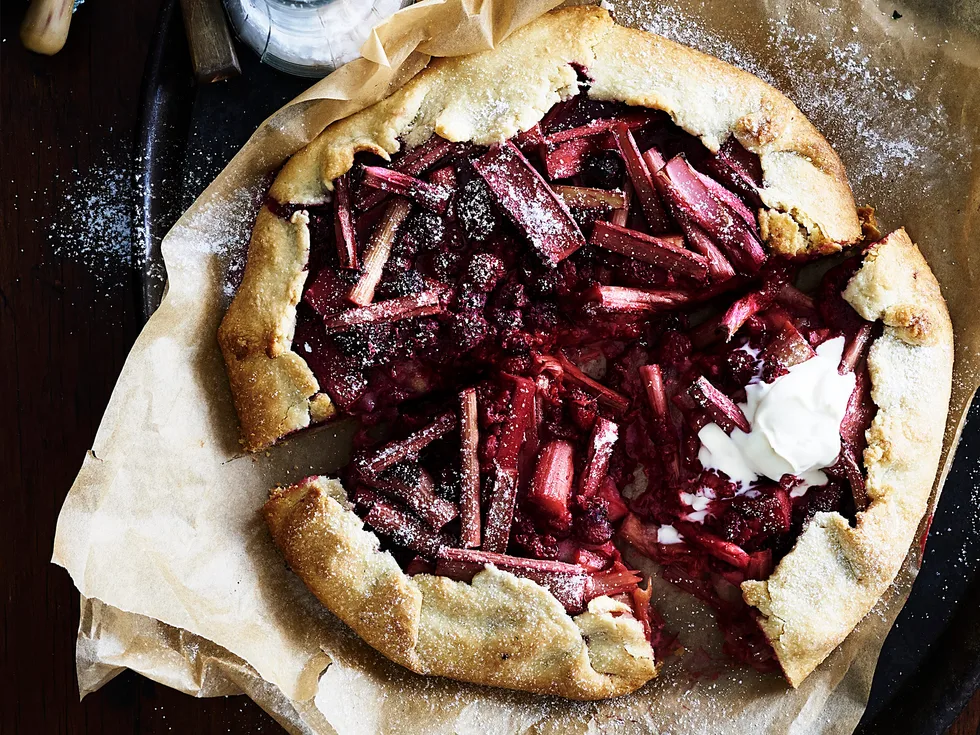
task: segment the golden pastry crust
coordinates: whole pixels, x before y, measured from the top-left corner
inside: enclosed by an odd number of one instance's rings
[[[879,410],[867,433],[868,445],[864,455],[870,505],[858,515],[854,528],[838,513],[819,513],[767,580],[742,583],[743,598],[762,613],[760,622],[790,683],[795,687],[838,646],[871,609],[893,581],[906,556],[927,507],[939,461],[951,388],[953,352],[953,333],[945,303],[934,275],[904,230],[899,230],[873,246],[844,292],[845,299],[866,319],[884,321],[884,333],[872,346],[868,359],[873,401]]]
[[[535,125],[554,104],[578,91],[573,63],[586,67],[593,79],[589,95],[666,111],[681,128],[698,137],[713,152],[731,135],[760,158],[764,175],[759,218],[763,238],[771,251],[792,256],[836,251],[861,237],[861,227],[843,168],[833,149],[790,100],[759,79],[721,61],[650,33],[617,26],[603,9],[589,6],[562,9],[545,15],[517,31],[494,49],[469,56],[438,59],[388,98],[331,125],[287,162],[269,190],[274,201],[298,205],[324,204],[329,198],[333,180],[352,168],[355,153],[367,150],[388,159],[403,144],[411,148],[436,134],[453,141],[495,144]],[[312,376],[298,365],[280,366],[276,360],[303,363],[302,358],[279,354],[228,367],[245,446],[250,451],[264,448],[286,433],[317,420],[316,411],[311,419]],[[265,287],[281,276],[264,272],[288,261],[293,277],[306,265],[293,260],[296,242],[288,227],[280,226],[279,243],[285,254],[277,256],[275,227],[263,221],[258,222],[248,256],[252,290],[240,291],[232,307],[235,322],[221,342],[239,348],[242,333],[250,343],[286,345],[299,290]],[[255,288],[265,289],[263,301],[255,301]]]
[[[291,567],[317,598],[373,647],[392,660],[421,674],[446,676],[465,681],[584,700],[608,698],[634,691],[656,675],[658,666],[640,623],[632,617],[630,607],[605,596],[591,600],[586,611],[572,618],[549,592],[535,583],[489,566],[467,583],[425,573],[407,577],[390,554],[379,550],[379,540],[352,511],[340,482],[316,476],[292,486],[273,490],[264,512],[271,534]]]
[[[267,207],[262,207],[258,214],[249,247],[248,258],[242,282],[219,328],[218,337],[242,429],[242,445],[251,452],[270,445],[280,437],[331,417],[336,410],[328,396],[319,392],[318,382],[305,361],[291,349],[296,319],[296,310],[306,278],[310,244],[307,213],[297,211],[288,220],[278,217]]]

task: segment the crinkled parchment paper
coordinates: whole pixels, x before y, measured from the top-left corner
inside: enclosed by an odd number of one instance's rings
[[[909,591],[919,559],[912,554],[895,587],[835,653],[796,692],[774,677],[724,665],[713,624],[699,604],[660,583],[656,601],[689,650],[639,693],[613,701],[583,704],[415,676],[372,651],[324,609],[286,569],[257,513],[271,486],[335,468],[343,461],[349,428],[339,424],[295,438],[256,458],[239,454],[234,412],[215,336],[263,188],[282,161],[335,119],[360,109],[417,73],[432,55],[453,55],[486,48],[557,2],[550,0],[424,2],[402,11],[372,34],[360,59],[344,67],[269,118],[163,241],[170,291],[135,344],[111,398],[102,425],[60,515],[53,560],[67,569],[83,596],[77,658],[81,693],[93,691],[126,667],[186,692],[206,696],[245,692],[293,732],[501,733],[650,732],[690,733],[851,732],[863,711],[881,644]],[[980,228],[980,12],[969,0],[895,5],[878,0],[681,0],[652,4],[624,0],[611,7],[620,21],[658,31],[757,73],[787,93],[832,141],[846,163],[859,203],[875,204],[885,228],[906,224],[944,285],[958,339],[954,397],[947,446],[954,442],[980,374],[980,257],[975,246]]]

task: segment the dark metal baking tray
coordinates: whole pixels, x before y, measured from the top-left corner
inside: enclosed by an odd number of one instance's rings
[[[924,562],[909,600],[884,645],[873,684],[869,705],[857,732],[928,735],[944,733],[980,684],[980,477],[980,400],[972,406],[959,449],[932,526]],[[268,115],[308,86],[309,80],[291,77],[259,63],[249,49],[239,48],[243,76],[237,79],[195,88],[180,15],[175,0],[164,4],[155,41],[148,60],[142,99],[142,122],[135,145],[139,185],[135,211],[135,262],[140,263],[144,314],[148,317],[159,304],[164,284],[159,247],[162,236]]]

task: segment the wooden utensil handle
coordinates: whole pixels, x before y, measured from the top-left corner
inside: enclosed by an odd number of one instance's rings
[[[237,76],[240,72],[239,64],[220,0],[180,0],[184,23],[196,78],[199,83],[209,83]]]
[[[68,33],[74,4],[73,0],[32,0],[20,28],[20,37],[24,46],[30,50],[41,54],[52,55],[61,50],[65,43]]]

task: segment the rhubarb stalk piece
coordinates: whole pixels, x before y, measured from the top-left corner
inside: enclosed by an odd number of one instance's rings
[[[600,309],[606,312],[623,314],[646,315],[670,310],[690,301],[690,296],[684,292],[671,290],[655,290],[613,286],[595,286],[586,292],[586,297]]]
[[[677,155],[655,174],[659,187],[673,207],[682,212],[707,233],[722,249],[729,260],[743,272],[757,273],[766,259],[766,255],[758,238],[749,226],[725,204],[717,199],[704,184],[682,155]]]
[[[656,147],[652,147],[643,153],[643,159],[652,177],[656,175],[666,165],[666,161],[660,151]],[[653,182],[655,187],[658,185],[654,177]]]
[[[799,331],[790,318],[780,311],[774,309],[769,311],[770,319],[779,330],[764,350],[762,357],[768,363],[784,368],[788,368],[806,361],[817,355],[812,347]]]
[[[627,172],[648,224],[654,234],[666,233],[670,228],[669,221],[653,182],[650,170],[642,157],[635,140],[627,125],[620,124],[612,128],[625,163]]]
[[[580,173],[584,169],[585,159],[588,155],[600,152],[608,147],[608,143],[604,140],[604,136],[596,136],[571,139],[555,147],[542,146],[542,157],[548,177],[553,180],[570,178]]]
[[[664,549],[674,545],[687,551],[687,545],[682,540],[679,544],[665,545],[660,545],[658,532],[659,524],[643,522],[636,514],[630,512],[625,518],[619,528],[618,535],[645,556],[654,560],[659,560]]]
[[[518,456],[527,433],[527,427],[532,416],[535,392],[535,383],[525,378],[515,377],[511,400],[511,412],[501,432],[494,462],[495,467],[494,486],[488,507],[483,546],[485,550],[501,553],[506,550],[511,532],[518,485]]]
[[[872,324],[869,323],[861,326],[857,333],[853,336],[844,349],[839,367],[839,374],[844,375],[855,370],[856,366],[859,362],[866,354],[869,347],[872,331]]]
[[[435,418],[431,423],[404,439],[391,442],[379,449],[357,459],[357,468],[363,477],[376,477],[389,467],[410,457],[416,457],[420,451],[434,441],[452,430],[457,424],[456,416],[450,412],[446,412]]]
[[[453,143],[433,134],[426,142],[407,151],[392,164],[391,168],[399,172],[418,178],[449,155],[463,155],[471,148],[471,144],[463,143]],[[384,190],[370,189],[360,198],[359,209],[368,210],[380,203],[388,195]]]
[[[727,281],[736,275],[734,267],[706,233],[688,217],[678,212],[675,217],[685,235],[685,237],[692,248],[706,258],[712,282],[719,283]]]
[[[449,189],[441,185],[430,183],[395,170],[377,166],[363,166],[364,175],[363,185],[394,194],[401,195],[438,214],[443,214],[448,204],[451,194]]]
[[[763,170],[758,155],[747,150],[734,136],[730,136],[723,144],[717,156],[740,175],[748,184],[755,188],[761,187],[763,183]]]
[[[544,135],[540,123],[537,123],[525,131],[520,132],[514,139],[516,145],[525,155],[537,149],[544,141]]]
[[[800,315],[811,315],[816,313],[816,305],[813,298],[789,283],[784,282],[780,284],[775,293],[775,301],[788,309],[793,313]]]
[[[656,237],[607,222],[597,221],[594,226],[590,243],[597,246],[665,269],[669,271],[701,281],[706,280],[709,272],[707,258],[684,248],[682,238],[675,235]]]
[[[552,188],[567,206],[583,209],[618,209],[623,207],[625,203],[625,198],[622,192],[586,187],[557,185]]]
[[[849,398],[845,416],[840,426],[841,442],[841,449],[835,469],[848,480],[857,510],[864,510],[869,502],[864,475],[860,463],[861,449],[864,444],[865,433],[872,419],[874,405],[870,399],[870,379],[866,372],[855,375],[855,386]],[[853,342],[859,341],[861,336],[855,335]],[[855,361],[855,367],[861,362],[859,356]],[[846,349],[842,361],[842,367],[848,351]],[[866,350],[870,339],[864,342]]]
[[[350,269],[358,268],[357,242],[350,201],[349,172],[334,180],[334,217],[335,239],[341,268]]]
[[[524,497],[528,492],[536,465],[540,446],[540,433],[542,418],[542,391],[547,389],[535,381],[535,393],[531,403],[530,414],[525,425],[525,431],[524,440],[518,452],[517,464],[518,470],[518,495]]]
[[[640,366],[639,372],[642,379],[653,418],[653,432],[659,446],[665,469],[666,478],[669,486],[676,486],[680,479],[680,457],[677,444],[677,438],[672,428],[662,370],[658,364]]]
[[[427,557],[436,557],[441,549],[447,544],[447,539],[441,535],[428,529],[410,515],[382,501],[377,501],[372,504],[363,521],[378,532],[389,537],[396,543]]]
[[[587,459],[579,485],[579,494],[587,498],[592,497],[598,493],[600,484],[607,475],[610,460],[614,446],[618,438],[619,428],[617,424],[600,416],[595,420],[589,439]]]
[[[626,412],[629,406],[629,401],[626,397],[599,383],[588,376],[566,358],[563,353],[558,352],[558,361],[562,369],[562,374],[564,379],[587,393],[595,397],[599,405],[609,410],[615,415],[620,415]],[[545,357],[546,361],[555,359],[550,357]]]
[[[365,250],[363,258],[363,273],[348,296],[348,300],[359,306],[366,306],[372,303],[376,287],[381,278],[384,267],[388,260],[399,229],[406,219],[411,209],[411,205],[406,199],[398,197],[389,203],[381,220],[377,223]]]
[[[642,573],[624,568],[619,564],[619,568],[614,567],[607,571],[596,572],[591,577],[591,594],[595,596],[605,595],[610,596],[633,590],[642,580]]]
[[[555,440],[545,445],[540,452],[528,495],[528,499],[547,519],[554,528],[565,531],[570,527],[572,518],[569,506],[571,498],[574,476],[574,448],[571,443],[563,440]]]
[[[678,521],[674,524],[683,535],[687,539],[699,546],[712,556],[739,569],[745,570],[750,566],[751,559],[748,553],[738,545],[707,532],[700,528],[697,524]]]
[[[461,463],[462,484],[460,506],[460,541],[463,548],[479,548],[481,544],[481,518],[480,473],[478,458],[479,430],[478,426],[477,393],[475,388],[468,388],[460,393]]]
[[[651,120],[651,115],[647,112],[638,112],[628,113],[616,118],[606,118],[592,120],[584,125],[572,128],[568,128],[550,134],[545,137],[544,142],[550,145],[557,145],[570,140],[593,136],[610,131],[618,126],[624,126],[629,130],[641,127]]]
[[[511,141],[495,147],[473,162],[473,166],[494,194],[502,210],[508,215],[546,261],[554,266],[585,245],[585,239],[567,207]]]
[[[865,479],[855,452],[848,444],[842,443],[841,452],[838,459],[838,464],[842,466],[844,475],[848,479],[857,512],[866,510],[870,500],[867,492]]]
[[[712,281],[721,282],[731,278],[736,274],[732,265],[703,229],[696,224],[684,211],[675,206],[665,192],[666,185],[661,177],[656,175],[667,164],[657,148],[651,148],[643,154],[644,161],[653,175],[653,183],[665,201],[666,206],[671,215],[681,228],[690,246],[707,259],[709,271]]]
[[[629,213],[634,196],[633,186],[627,180],[623,187],[623,192],[624,202],[622,207],[614,211],[610,219],[611,223],[624,228],[628,224]]]
[[[336,269],[330,268],[323,268],[307,286],[302,299],[315,311],[322,316],[329,316],[345,309],[351,308],[347,298],[350,288],[350,281],[344,278],[342,273]]]
[[[407,151],[391,167],[402,173],[417,177],[421,175],[451,154],[463,154],[470,144],[453,143],[437,135],[433,134],[427,141]]]
[[[769,283],[758,291],[752,292],[733,302],[726,311],[709,317],[690,333],[692,344],[700,350],[720,340],[728,343],[742,326],[770,307],[774,300],[773,290],[777,284]],[[705,301],[718,295],[730,286],[735,287],[740,279],[734,279],[720,285],[716,284],[700,293],[698,301]]]
[[[429,180],[430,184],[442,188],[451,194],[457,187],[457,180],[455,167],[452,165],[447,165],[432,172],[429,176]]]
[[[692,385],[690,389],[690,395],[696,403],[710,414],[714,422],[729,434],[736,428],[747,433],[751,432],[751,425],[738,405],[708,381],[706,377],[700,376]]]
[[[745,323],[752,316],[768,308],[773,300],[771,289],[767,288],[759,291],[752,292],[732,303],[723,316],[718,330],[725,342],[729,342],[734,335]]]
[[[552,133],[561,128],[571,113],[579,105],[579,99],[576,97],[572,97],[560,101],[551,107],[541,120],[540,125],[541,130],[547,133]]]
[[[546,589],[572,614],[581,612],[589,595],[590,577],[577,565],[555,561],[523,558],[497,553],[444,547],[438,552],[436,573],[445,576],[462,581],[470,582],[474,575],[490,564],[501,570],[535,582]]]
[[[750,561],[746,571],[746,579],[760,580],[767,579],[772,573],[774,569],[774,565],[772,557],[772,551],[769,549],[762,550],[750,553]]]
[[[717,199],[731,209],[755,234],[759,236],[759,226],[755,215],[737,195],[712,178],[692,168],[695,174],[708,191]]]
[[[712,175],[728,188],[736,193],[753,207],[760,209],[763,205],[758,189],[762,187],[763,177],[761,163],[757,155],[747,150],[733,137],[729,137],[716,155],[705,162],[706,167]]]
[[[380,476],[362,478],[365,482],[389,493],[404,501],[428,526],[435,530],[440,529],[458,515],[455,505],[435,494],[433,481],[428,472],[414,464],[399,463]]]
[[[388,323],[410,318],[435,315],[444,312],[444,307],[441,302],[442,290],[433,289],[421,293],[373,303],[369,305],[342,311],[324,319],[324,325],[328,333],[342,332],[357,325],[380,323]]]

